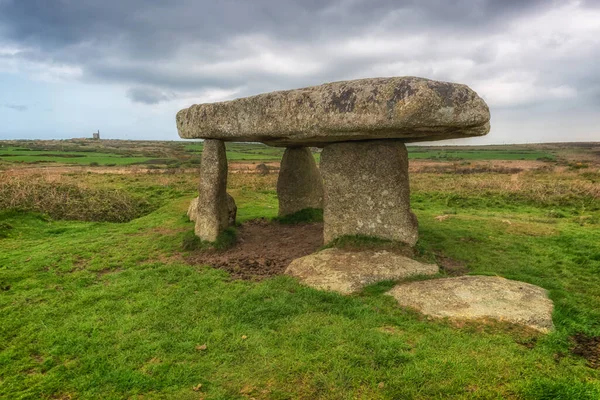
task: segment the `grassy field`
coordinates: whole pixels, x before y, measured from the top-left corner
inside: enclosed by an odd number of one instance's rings
[[[555,156],[549,152],[532,149],[517,150],[507,149],[475,149],[471,150],[463,149],[451,149],[445,148],[441,150],[430,148],[421,149],[414,146],[410,148],[410,158],[441,160],[541,160],[555,160]]]
[[[11,147],[1,148],[0,159],[6,162],[15,163],[58,163],[62,164],[101,165],[129,165],[137,163],[142,163],[150,159],[146,157],[133,157],[121,156],[117,154],[105,153],[68,151],[66,152],[44,151],[33,151],[26,148]]]
[[[419,172],[411,175],[412,203],[419,220],[418,257],[441,263],[449,259],[466,267],[470,274],[497,275],[546,287],[555,305],[553,333],[540,335],[506,324],[453,323],[429,319],[399,306],[385,293],[392,283],[385,282],[348,297],[303,287],[290,277],[280,276],[258,282],[233,280],[223,271],[187,263],[182,240],[194,229],[184,213],[195,194],[198,177],[191,173],[92,174],[79,171],[50,175],[41,170],[24,174],[0,174],[0,186],[17,183],[66,185],[99,191],[115,191],[147,201],[143,216],[124,223],[60,220],[39,212],[10,209],[0,210],[0,399],[110,399],[133,398],[219,399],[429,399],[433,398],[600,399],[600,371],[595,363],[573,354],[575,335],[600,336],[600,171],[597,163],[582,169],[554,165],[513,174],[492,172],[466,174]],[[229,174],[229,191],[238,202],[238,221],[277,216],[276,175]],[[182,151],[199,151],[192,144]],[[242,148],[238,154],[255,151]],[[442,222],[435,217],[448,215]]]
[[[140,165],[159,167],[193,167],[199,164],[203,143],[198,141],[163,142],[107,140],[98,141],[81,139],[54,141],[0,141],[0,166],[18,163],[32,164],[49,163],[58,165],[65,164],[111,166]],[[592,144],[585,146],[574,144],[546,144],[540,145],[485,146],[409,146],[409,158],[441,161],[522,160],[537,160],[567,163],[573,159],[596,162],[600,161],[600,144]],[[279,161],[283,154],[284,149],[271,147],[257,143],[227,143],[227,155],[229,160],[238,162]],[[315,153],[315,157],[318,162],[320,153]]]

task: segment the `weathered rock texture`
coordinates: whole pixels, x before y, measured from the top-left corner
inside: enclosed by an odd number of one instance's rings
[[[237,208],[234,198],[228,193],[226,195],[227,199],[228,215],[228,222],[229,226],[233,226],[236,222]],[[190,203],[188,209],[187,214],[190,220],[195,222],[197,218],[199,197],[195,197]]]
[[[481,276],[465,276],[453,278],[437,279],[397,285],[387,293],[394,297],[400,305],[413,308],[423,313],[434,317],[461,320],[493,319],[527,326],[542,332],[547,332],[553,329],[552,317],[553,303],[547,296],[546,290],[530,284],[497,277]]]
[[[385,251],[348,251],[332,248],[294,260],[286,269],[285,273],[299,278],[302,283],[318,289],[335,291],[344,294],[350,294],[361,290],[364,286],[385,280],[397,280],[417,275],[433,275],[439,272],[437,265],[429,264],[424,264],[401,255]]]
[[[262,175],[266,175],[270,173],[270,171],[267,165],[263,163],[259,163],[255,168],[255,170],[258,174]]]
[[[324,239],[326,243],[343,235],[364,235],[380,237],[404,242],[412,246],[418,240],[418,225],[417,220],[410,207],[408,172],[408,158],[405,145],[401,141],[387,140],[373,140],[375,141],[350,142],[327,145],[322,152],[320,167],[324,182]]]
[[[227,193],[226,195],[227,197],[228,220],[228,226],[233,226],[236,224],[237,210],[237,206],[233,197]]]
[[[284,153],[281,163],[277,186],[277,192],[279,203],[279,216],[285,216],[307,208],[323,208],[323,182],[318,168],[311,152],[308,148],[299,147],[297,148],[287,148]]]
[[[195,197],[197,198],[192,199],[188,208],[187,215],[190,221],[191,221],[195,222],[197,218],[198,207],[198,203],[199,197]]]
[[[210,241],[215,241],[220,233],[229,226],[228,205],[226,192],[227,178],[227,162],[224,142],[219,140],[205,140],[202,154],[200,176],[199,193],[195,231],[196,235],[203,240]]]
[[[490,116],[486,103],[466,85],[436,81],[414,77],[393,77],[389,78],[375,78],[337,82],[301,89],[274,92],[225,102],[195,105],[178,112],[176,120],[180,137],[218,139],[228,141],[258,141],[275,146],[321,146],[327,143],[356,140],[398,138],[406,142],[436,140],[484,135],[488,133]]]

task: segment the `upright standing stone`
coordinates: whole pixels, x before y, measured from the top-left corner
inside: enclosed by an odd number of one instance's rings
[[[234,226],[236,223],[237,207],[234,199],[228,192],[227,194],[228,218],[228,222],[229,226]],[[191,221],[195,222],[197,218],[199,197],[195,197],[190,203],[188,209],[187,214],[190,220]]]
[[[406,147],[402,142],[393,140],[374,140],[370,141],[345,142],[326,145],[322,153],[320,167],[323,175],[325,200],[324,215],[324,239],[326,243],[342,235],[369,235],[404,242],[412,246],[418,241],[418,222],[410,207],[408,169],[408,157]]]
[[[277,191],[279,203],[279,216],[285,216],[307,208],[323,208],[323,184],[321,176],[312,154],[308,148],[302,147],[287,147],[284,153],[281,163],[277,186]]]
[[[199,194],[195,232],[197,236],[206,241],[215,241],[220,233],[228,227],[228,208],[226,188],[227,182],[227,163],[225,146],[223,141],[219,140],[210,140],[206,139],[204,143],[202,155],[200,175]]]

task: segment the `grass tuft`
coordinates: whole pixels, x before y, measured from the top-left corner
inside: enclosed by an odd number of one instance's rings
[[[9,237],[10,233],[10,232],[13,228],[13,226],[11,224],[3,222],[0,222],[0,239]]]
[[[212,242],[202,240],[196,235],[194,231],[190,231],[185,234],[183,240],[183,250],[187,251],[210,250],[225,250],[234,246],[237,240],[237,230],[233,227],[229,227],[219,235],[216,241]]]

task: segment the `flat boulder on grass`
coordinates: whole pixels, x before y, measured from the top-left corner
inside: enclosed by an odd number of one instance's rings
[[[431,264],[424,264],[401,255],[383,250],[351,251],[331,248],[292,261],[286,270],[285,274],[297,277],[304,284],[317,289],[334,291],[343,294],[349,294],[360,291],[365,286],[385,280],[398,280],[419,275],[436,275],[439,270],[437,265]]]
[[[437,318],[448,318],[452,320],[481,320],[492,319],[522,325],[546,333],[553,329],[552,315],[553,307],[552,301],[548,298],[546,289],[530,284],[498,277],[482,276],[463,276],[451,278],[436,279],[396,285],[387,293],[394,297],[401,306],[412,308],[424,314]]]

